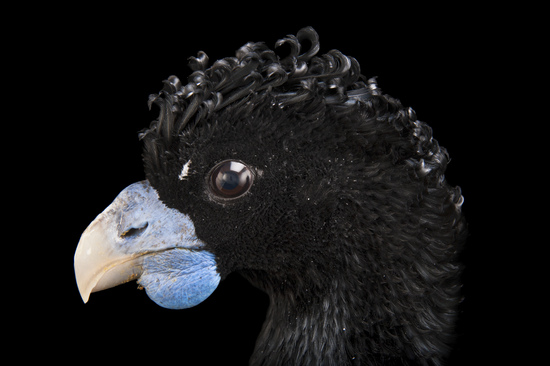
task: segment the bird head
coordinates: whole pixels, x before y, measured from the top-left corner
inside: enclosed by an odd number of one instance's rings
[[[458,267],[454,262],[466,228],[460,210],[463,199],[458,188],[449,186],[443,176],[449,157],[433,137],[430,126],[417,120],[415,112],[380,91],[375,78],[367,79],[361,75],[358,61],[334,49],[318,57],[319,38],[311,27],[277,41],[274,51],[262,43],[247,43],[232,56],[210,63],[204,52],[190,58],[191,74],[185,84],[172,75],[159,93],[150,96],[149,105],[159,107],[159,117],[139,134],[144,146],[143,159],[147,180],[130,185],[90,225],[82,235],[75,254],[75,271],[79,289],[85,303],[91,293],[136,279],[153,301],[166,308],[180,309],[194,306],[205,300],[229,273],[238,272],[274,297],[279,296],[293,302],[325,302],[332,297],[335,304],[343,302],[360,312],[361,331],[381,340],[388,335],[373,335],[381,323],[398,323],[403,335],[414,343],[409,326],[431,329],[451,324],[458,297]],[[417,317],[418,307],[436,309],[434,319]],[[276,49],[284,45],[289,49],[289,55],[279,56]],[[431,340],[437,347],[446,341]]]

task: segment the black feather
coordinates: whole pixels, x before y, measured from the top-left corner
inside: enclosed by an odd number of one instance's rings
[[[362,77],[358,61],[335,50],[318,57],[319,39],[313,28],[306,28],[277,42],[274,51],[262,43],[247,43],[236,52],[236,56],[223,59],[208,67],[208,57],[202,52],[189,60],[193,72],[185,85],[172,75],[159,94],[150,96],[150,103],[160,106],[160,115],[142,135],[146,176],[167,205],[191,215],[199,237],[215,255],[222,278],[236,270],[270,295],[271,304],[251,362],[255,365],[440,364],[450,349],[460,295],[458,255],[467,230],[460,208],[463,201],[460,188],[449,186],[443,176],[450,157],[432,136],[432,128],[417,119],[414,111],[381,92],[375,80]],[[258,177],[248,195],[225,205],[210,199],[205,185],[207,174],[215,164],[226,159],[238,159],[254,167]],[[190,174],[183,180],[177,179],[184,163],[192,161]],[[287,47],[288,54],[280,57],[276,47]]]

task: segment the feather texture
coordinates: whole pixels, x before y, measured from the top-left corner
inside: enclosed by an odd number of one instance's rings
[[[458,254],[466,234],[466,224],[461,212],[462,199],[460,187],[451,187],[443,178],[450,156],[432,135],[432,129],[396,99],[382,93],[374,78],[362,77],[358,61],[335,50],[319,56],[319,37],[311,27],[277,41],[274,51],[262,43],[247,43],[232,56],[210,64],[204,51],[188,60],[192,71],[185,85],[175,75],[165,80],[163,90],[148,100],[160,108],[159,117],[139,135],[145,143],[144,159],[147,178],[168,206],[189,214],[195,224],[198,236],[215,255],[222,278],[236,270],[270,295],[271,304],[251,362],[255,365],[371,365],[404,364],[439,365],[449,351],[460,297]],[[222,206],[209,200],[203,184],[212,164],[230,158],[244,160],[259,172],[249,195],[236,202]],[[182,181],[182,167],[192,160]]]

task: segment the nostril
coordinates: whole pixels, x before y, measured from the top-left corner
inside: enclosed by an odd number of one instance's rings
[[[120,234],[120,237],[125,238],[131,237],[139,235],[147,228],[148,225],[147,221],[145,224],[140,227],[134,228],[136,227],[131,227],[125,231]]]

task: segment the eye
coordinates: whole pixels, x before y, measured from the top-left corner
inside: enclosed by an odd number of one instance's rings
[[[250,168],[242,162],[230,160],[226,160],[215,166],[211,171],[208,179],[211,192],[218,198],[227,199],[232,199],[237,198],[245,194],[250,188],[253,182],[253,174]]]

